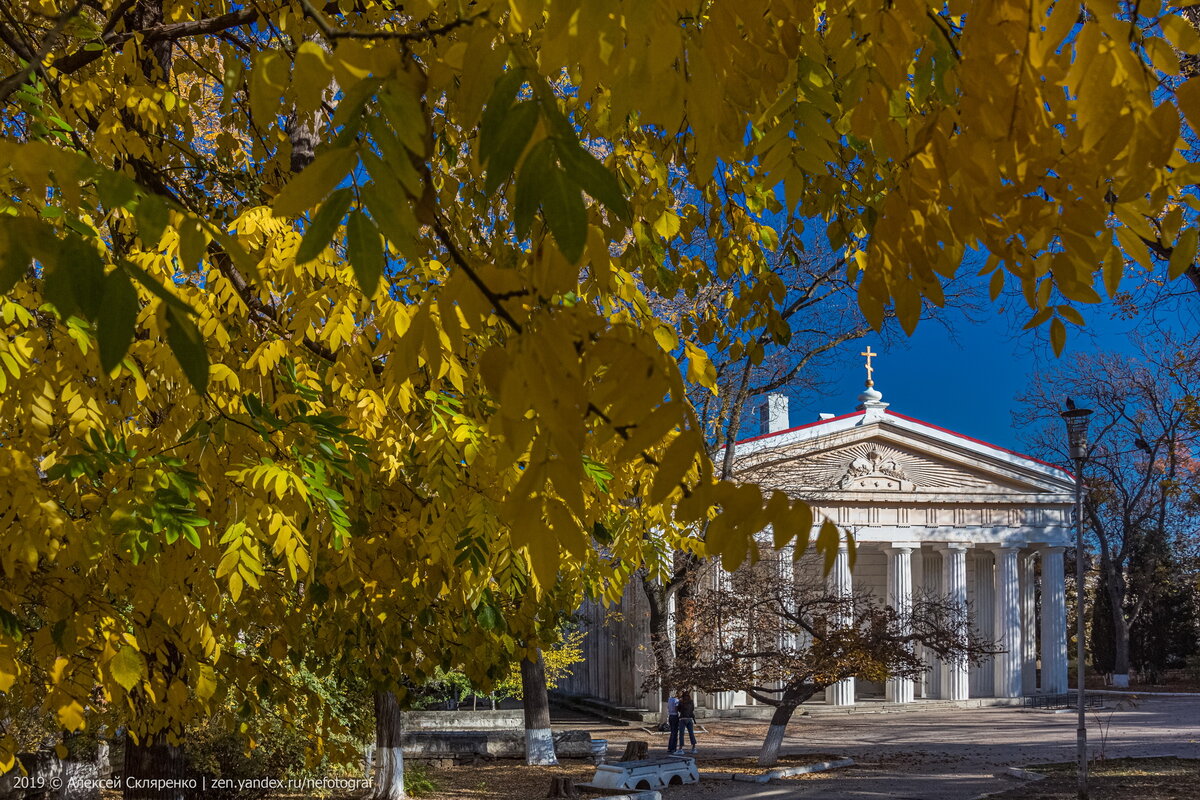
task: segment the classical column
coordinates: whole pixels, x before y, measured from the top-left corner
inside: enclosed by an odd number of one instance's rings
[[[1037,645],[1035,632],[1036,616],[1036,551],[1028,550],[1019,556],[1022,650],[1021,690],[1023,695],[1035,694],[1037,687]]]
[[[1021,696],[1022,645],[1021,628],[1020,588],[1018,564],[1019,549],[1014,547],[1001,547],[994,550],[996,558],[995,589],[995,618],[994,635],[999,646],[1004,651],[995,655],[995,696],[999,698],[1013,698]]]
[[[1041,662],[1042,668],[1042,691],[1051,694],[1063,694],[1067,692],[1067,676],[1068,672],[1063,547],[1047,547],[1042,550]]]
[[[914,547],[909,545],[898,545],[884,549],[888,556],[887,584],[888,602],[896,611],[906,634],[911,631],[911,619],[913,596],[912,554]],[[909,678],[899,678],[888,679],[886,690],[886,699],[891,702],[900,703],[912,702],[914,698],[914,681]]]
[[[990,552],[978,548],[971,559],[974,567],[974,597],[972,607],[973,614],[970,622],[975,632],[982,638],[989,641],[994,638],[994,560]],[[990,660],[969,668],[969,691],[971,697],[986,697],[993,695],[994,685],[994,672],[993,665]]]
[[[920,597],[926,594],[924,570],[924,555],[921,549],[916,547],[910,557],[912,565],[912,582],[916,596]],[[930,674],[928,669],[917,678],[914,687],[914,696],[924,698],[931,696],[932,690],[930,686]],[[928,664],[929,657],[924,647],[918,644],[915,649],[922,663]]]
[[[921,552],[920,557],[923,562],[923,590],[928,597],[935,600],[946,597],[942,581],[944,574],[942,555],[935,548],[928,552]],[[925,697],[941,699],[945,697],[944,671],[941,659],[933,649],[925,648],[924,653],[927,670]]]
[[[967,607],[966,574],[966,550],[972,545],[965,543],[949,543],[940,547],[943,564],[943,593],[956,610],[959,625],[963,626],[967,625],[966,612]],[[942,660],[942,677],[940,697],[946,700],[964,700],[968,698],[969,676],[967,659],[962,656],[950,656]]]
[[[849,598],[852,594],[853,589],[849,563],[848,549],[844,543],[839,548],[831,571],[828,577],[828,588],[831,593]],[[840,706],[855,704],[855,678],[849,678],[829,686],[826,690],[826,704]],[[853,621],[852,614],[847,614],[840,622],[847,625]]]

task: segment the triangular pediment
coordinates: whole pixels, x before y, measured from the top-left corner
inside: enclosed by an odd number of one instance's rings
[[[773,445],[766,441],[746,453],[740,447],[735,464],[735,479],[754,482],[766,488],[781,489],[797,496],[830,497],[842,493],[941,495],[953,494],[972,495],[1060,495],[1071,490],[1066,474],[1040,462],[967,439],[957,442],[937,429],[921,430],[921,425],[902,420],[892,425],[887,418],[872,424],[794,439]]]

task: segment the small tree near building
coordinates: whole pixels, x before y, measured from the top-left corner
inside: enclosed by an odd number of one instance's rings
[[[689,654],[687,659],[677,658],[673,670],[663,678],[669,685],[696,687],[706,692],[739,690],[775,709],[759,758],[759,765],[775,765],[787,724],[798,707],[823,689],[850,678],[873,681],[917,677],[927,669],[915,648],[922,645],[942,658],[964,658],[973,663],[1000,650],[979,636],[968,623],[967,610],[941,598],[915,597],[911,613],[902,615],[870,594],[843,595],[827,589],[822,581],[805,580],[777,559],[766,559],[713,582],[716,586],[693,593],[676,629],[677,652]]]

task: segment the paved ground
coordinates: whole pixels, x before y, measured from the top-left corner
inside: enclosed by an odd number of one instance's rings
[[[1001,767],[1073,760],[1075,752],[1076,720],[1074,714],[1006,708],[981,708],[943,711],[800,717],[792,721],[783,751],[843,753],[856,759],[857,766],[769,786],[706,782],[702,788],[685,787],[664,793],[664,800],[719,799],[783,800],[790,797],[811,800],[864,800],[868,798],[908,798],[924,800],[964,800],[1018,784],[1015,779],[993,776]],[[1200,697],[1156,697],[1143,699],[1134,708],[1113,708],[1114,698],[1103,711],[1089,712],[1088,728],[1089,750],[1094,756],[1102,751],[1109,757],[1164,755],[1200,758]],[[702,772],[708,759],[750,756],[756,752],[766,729],[764,722],[734,720],[707,724],[708,732],[700,734],[699,764]],[[594,737],[607,737],[617,750],[629,738],[647,738],[654,747],[665,749],[665,735],[642,734],[631,728],[607,728],[590,724]],[[584,727],[585,720],[562,718],[565,725]]]

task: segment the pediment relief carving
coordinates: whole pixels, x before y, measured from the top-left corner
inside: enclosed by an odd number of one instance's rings
[[[993,479],[960,467],[874,440],[867,440],[847,446],[806,455],[796,455],[790,458],[774,458],[769,463],[764,460],[748,459],[741,466],[739,477],[754,480],[765,485],[801,490],[861,492],[931,490],[941,489],[972,492],[994,490],[1021,491],[1020,487],[998,478]]]
[[[880,445],[864,444],[843,453],[842,461],[848,459],[848,463],[834,467],[832,472],[843,471],[840,479],[836,481],[836,487],[845,490],[903,490],[915,488],[915,484],[909,477],[908,472],[902,464],[905,460],[894,450]],[[831,470],[826,469],[822,485],[828,481]]]

